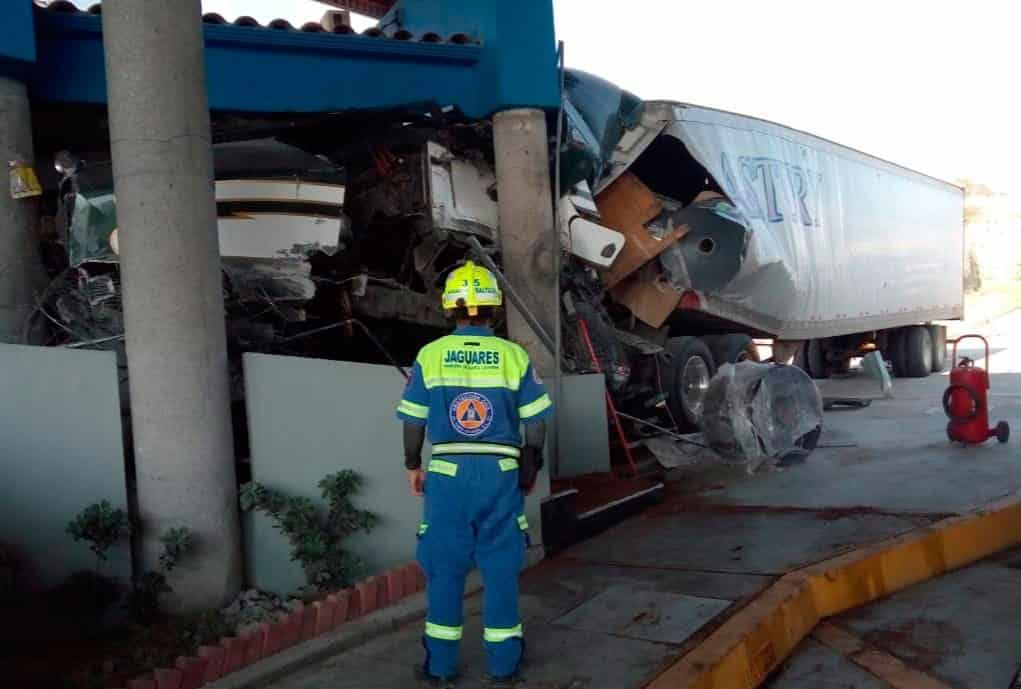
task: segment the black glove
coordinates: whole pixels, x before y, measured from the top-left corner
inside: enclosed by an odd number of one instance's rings
[[[537,479],[537,476],[543,465],[543,460],[542,453],[540,448],[526,446],[522,449],[519,464],[519,487],[526,493],[532,490]]]

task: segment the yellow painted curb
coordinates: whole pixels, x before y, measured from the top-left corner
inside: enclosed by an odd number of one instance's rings
[[[647,689],[754,689],[787,657],[821,620],[972,563],[1021,542],[1021,500],[1013,497],[994,502],[965,515],[942,520],[933,524],[788,573],[725,622],[704,641],[647,684]]]

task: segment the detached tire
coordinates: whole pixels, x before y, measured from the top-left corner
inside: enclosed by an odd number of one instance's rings
[[[789,466],[801,463],[816,449],[822,430],[821,426],[817,426],[797,440],[794,448],[779,458],[778,464],[781,466]]]
[[[910,326],[901,330],[901,344],[900,351],[902,376],[912,378],[925,378],[933,371],[933,345],[929,330],[926,326]]]
[[[948,358],[947,353],[947,330],[945,326],[933,325],[928,326],[932,345],[932,366],[931,371],[934,373],[939,373],[945,370]]]
[[[666,344],[665,381],[668,407],[681,434],[699,430],[702,410],[709,383],[716,371],[715,361],[707,344],[697,337],[686,336],[669,339]]]

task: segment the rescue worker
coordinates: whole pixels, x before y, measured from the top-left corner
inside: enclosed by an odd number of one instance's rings
[[[405,465],[411,493],[424,497],[424,517],[419,529],[418,558],[426,576],[428,609],[424,640],[426,652],[425,678],[438,686],[448,686],[457,677],[463,625],[462,603],[466,576],[477,564],[484,584],[484,637],[491,679],[498,685],[515,682],[524,650],[523,633],[518,607],[518,576],[523,566],[528,526],[524,513],[524,495],[532,491],[541,466],[546,417],[552,412],[552,402],[521,346],[495,336],[491,328],[495,310],[502,305],[502,293],[491,271],[469,261],[448,274],[442,298],[444,312],[456,321],[456,331],[425,346],[418,354],[396,415],[404,422]],[[433,455],[423,473],[421,455],[426,429]],[[525,424],[525,442],[522,447],[521,424]]]

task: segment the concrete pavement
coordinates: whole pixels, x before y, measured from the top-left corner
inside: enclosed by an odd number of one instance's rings
[[[895,399],[875,402],[869,409],[826,413],[822,446],[803,465],[753,476],[719,466],[673,483],[666,502],[528,571],[522,580],[522,602],[529,651],[528,686],[541,689],[640,688],[785,572],[1015,492],[1021,487],[1021,349],[1010,349],[1011,333],[1021,331],[1021,314],[993,328],[993,416],[1017,423],[1017,436],[1005,447],[992,441],[977,448],[949,444],[940,402],[947,376],[896,382]],[[1013,642],[1021,612],[1021,552],[1011,552],[915,587],[829,621],[879,654],[945,685],[965,689],[1006,687],[1021,661],[1021,647]],[[421,659],[421,624],[417,621],[355,649],[310,666],[272,685],[278,689],[418,686],[411,673]],[[816,639],[806,639],[769,684],[784,689],[891,686],[868,669]],[[464,649],[465,687],[476,686],[484,671],[479,598],[468,599]]]

